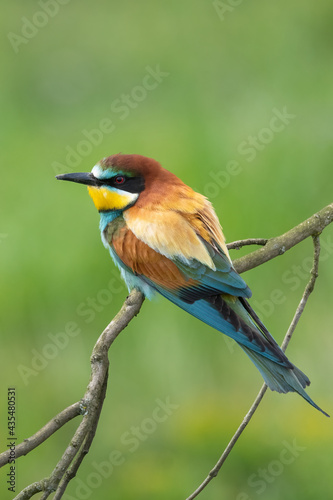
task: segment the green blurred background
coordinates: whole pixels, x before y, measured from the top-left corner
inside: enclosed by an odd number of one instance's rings
[[[2,18],[2,152],[0,249],[1,253],[1,436],[5,448],[7,386],[16,386],[18,438],[27,438],[66,406],[80,399],[90,378],[89,355],[98,336],[120,307],[127,293],[100,239],[97,213],[84,187],[56,182],[56,173],[89,170],[101,157],[120,152],[142,154],[155,158],[197,190],[209,196],[223,224],[228,241],[250,237],[270,237],[282,233],[333,201],[332,136],[332,40],[333,5],[326,1],[232,2],[219,5],[210,1],[126,2],[19,2],[8,4]],[[64,499],[185,499],[198,485],[212,467],[251,404],[262,382],[258,373],[246,357],[212,329],[161,299],[145,303],[140,314],[120,336],[110,351],[111,370],[107,396],[94,444]],[[284,500],[329,498],[332,492],[333,438],[331,422],[295,395],[283,396],[270,392],[218,476],[198,498],[205,499],[251,500],[255,499]],[[288,349],[289,356],[313,380],[309,395],[332,415],[332,335],[333,227],[328,227],[322,235],[323,250],[318,283]],[[277,340],[281,342],[304,288],[313,250],[310,239],[281,257],[243,275],[255,295],[251,302]],[[49,474],[60,457],[75,428],[76,421],[63,428],[45,444],[17,462],[17,491]],[[278,132],[267,131],[275,110],[282,112],[284,107],[291,116]],[[153,90],[136,89],[148,80],[149,70],[163,72]],[[169,400],[175,407],[168,414],[159,409],[160,423],[152,420],[159,402]],[[5,484],[7,470],[1,471],[1,498],[12,498]],[[79,334],[67,338],[67,346],[56,345],[65,329]],[[122,464],[110,467],[110,452],[119,450]],[[259,138],[255,151],[245,154],[250,135]],[[119,105],[125,94],[132,96],[120,113]],[[238,173],[225,175],[232,160]],[[140,427],[140,437],[133,438],[134,427]],[[281,295],[278,305],[271,302],[277,293]],[[108,131],[96,133],[102,123]],[[233,251],[233,259],[243,253]]]

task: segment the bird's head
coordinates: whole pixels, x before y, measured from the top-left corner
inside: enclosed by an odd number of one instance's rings
[[[104,158],[94,166],[90,173],[75,173],[56,175],[57,179],[70,181],[87,185],[89,193],[96,207],[100,212],[109,211],[122,211],[134,205],[137,200],[151,178],[155,176],[157,171],[161,168],[157,161],[138,155],[126,155],[118,154]]]

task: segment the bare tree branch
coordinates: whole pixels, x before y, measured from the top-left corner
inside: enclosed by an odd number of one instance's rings
[[[143,294],[137,290],[132,290],[119,312],[106,328],[100,336],[94,347],[91,358],[91,378],[85,394],[80,405],[81,411],[76,414],[83,413],[83,418],[62,457],[49,477],[30,485],[19,493],[14,500],[27,500],[37,493],[44,492],[41,500],[45,500],[51,493],[55,492],[55,499],[61,498],[69,482],[75,475],[84,457],[89,449],[94,436],[105,397],[109,364],[108,351],[111,345],[120,333],[139,311],[144,300]],[[52,421],[44,427],[44,434],[40,430],[38,434],[42,442],[46,439],[45,434],[50,431]],[[25,455],[35,447],[33,439],[28,442],[23,450]],[[63,426],[69,419],[64,418],[62,424]],[[68,409],[58,415],[63,415]]]
[[[268,240],[269,239],[259,238],[249,238],[251,239],[239,240],[235,241],[227,244],[227,246],[228,250],[235,249],[239,249],[243,247],[243,246],[254,245],[261,245],[263,246],[267,244]]]
[[[249,411],[245,416],[242,422],[228,444],[217,463],[209,473],[205,480],[201,484],[186,500],[192,500],[198,496],[206,487],[214,477],[216,477],[227,458],[257,409],[267,390],[267,385],[263,384]],[[310,279],[306,286],[300,302],[290,325],[280,348],[285,352],[288,345],[306,305],[308,299],[314,288],[315,282],[318,276],[318,271],[320,251],[320,245],[319,236],[313,236],[314,250],[314,255],[313,266],[310,275]]]
[[[216,477],[222,466],[226,460],[237,441],[246,427],[250,421],[253,415],[258,407],[266,392],[267,388],[266,384],[263,384],[255,400],[247,414],[245,416],[241,424],[229,442],[223,453],[214,467],[209,473],[205,480],[199,486],[186,500],[192,500],[198,496],[206,487],[214,477]]]
[[[272,259],[273,258],[283,254],[288,250],[302,241],[307,238],[321,233],[327,225],[329,225],[333,220],[333,203],[332,203],[297,226],[280,236],[269,239],[265,246],[249,254],[234,261],[234,266],[238,273],[242,273],[260,265]]]
[[[318,274],[320,251],[320,240],[319,235],[314,235],[316,236],[312,236],[314,247],[314,255],[313,266],[310,272],[310,278],[303,295],[301,300],[298,306],[292,321],[281,346],[281,350],[285,351],[288,345],[297,325],[300,318],[304,310],[306,304],[310,295],[313,291]]]
[[[82,419],[74,435],[61,458],[49,477],[33,483],[20,492],[13,500],[26,500],[38,493],[43,492],[42,500],[46,500],[51,494],[55,493],[54,500],[61,499],[69,482],[76,474],[84,457],[88,453],[96,431],[106,392],[109,366],[108,351],[114,340],[139,311],[144,300],[143,294],[134,288],[129,295],[119,312],[103,332],[97,341],[91,356],[91,377],[83,399],[65,409],[31,437],[25,440],[16,447],[16,458],[26,454],[37,447],[69,421],[82,414]],[[270,260],[283,253],[309,236],[314,236],[315,248],[315,264],[319,256],[319,239],[317,235],[333,220],[333,203],[283,235],[268,240],[262,239],[254,239],[242,240],[229,244],[229,248],[239,248],[245,245],[256,244],[265,246],[233,262],[237,272],[243,272]],[[202,485],[187,500],[194,498],[218,472],[239,437],[247,425],[265,393],[265,385],[261,390],[256,400],[218,462]],[[283,344],[284,349],[288,343],[314,285],[318,268],[314,266],[311,279],[301,301]],[[8,463],[9,454],[8,450],[0,455],[0,467]]]
[[[55,432],[59,429],[66,423],[77,416],[81,413],[81,404],[82,403],[78,402],[65,409],[57,415],[49,422],[37,432],[29,438],[25,439],[23,442],[16,446],[15,453],[15,458],[19,458],[20,456],[25,455],[41,444]],[[10,456],[10,449],[0,454],[0,467],[8,463],[8,460]]]
[[[100,415],[102,408],[102,404],[105,398],[107,385],[108,376],[108,372],[107,370],[105,377],[102,389],[101,399],[101,403],[97,409],[92,426],[78,455],[73,463],[69,469],[65,474],[60,484],[54,497],[54,500],[61,499],[63,494],[69,483],[75,476],[77,471],[82,463],[83,459],[89,451],[91,445],[95,435]]]

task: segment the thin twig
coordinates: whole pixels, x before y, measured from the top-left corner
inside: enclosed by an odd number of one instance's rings
[[[253,404],[235,433],[228,444],[215,466],[209,473],[205,480],[200,485],[186,500],[192,500],[198,496],[206,487],[214,477],[216,477],[231,451],[253,416],[265,394],[267,389],[266,384],[263,384]],[[313,236],[314,252],[313,266],[310,275],[310,279],[306,286],[303,294],[295,313],[281,346],[281,350],[285,351],[295,330],[298,322],[303,312],[308,299],[314,288],[315,282],[318,276],[318,270],[320,251],[320,243],[319,236]]]
[[[235,433],[225,449],[223,453],[214,467],[209,473],[205,480],[199,486],[186,500],[192,500],[198,496],[200,492],[202,492],[212,479],[216,477],[223,464],[229,455],[234,446],[247,425],[250,421],[253,415],[260,403],[263,398],[267,388],[266,384],[263,384],[253,404]]]
[[[243,247],[243,246],[254,245],[258,245],[263,246],[267,244],[268,240],[269,239],[259,238],[248,238],[250,239],[238,240],[227,244],[227,246],[228,250],[235,249],[239,249]]]
[[[15,448],[15,457],[16,459],[23,455],[25,455],[41,444],[65,424],[77,416],[81,414],[81,403],[77,402],[63,410],[32,436],[26,439]],[[0,454],[0,467],[8,463],[8,461],[10,454],[10,449]]]
[[[44,480],[42,480],[33,483],[22,490],[19,494],[14,500],[18,498],[21,500],[27,500],[29,499],[36,494],[37,494],[44,490],[45,485],[44,484]]]
[[[320,251],[320,240],[319,235],[312,236],[314,247],[314,253],[313,266],[310,272],[310,279],[306,286],[304,293],[300,302],[281,346],[281,349],[285,352],[286,349],[289,343],[294,331],[303,312],[308,299],[310,295],[313,291],[318,274]]]
[[[273,258],[283,254],[288,250],[305,239],[314,235],[319,234],[323,231],[323,229],[333,221],[333,203],[320,210],[320,211],[282,235],[274,238],[269,239],[266,245],[243,257],[239,258],[233,262],[234,266],[238,273],[242,273],[266,262]]]

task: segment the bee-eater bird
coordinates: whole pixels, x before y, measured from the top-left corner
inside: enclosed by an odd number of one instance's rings
[[[165,169],[155,160],[139,155],[116,154],[103,159],[94,166],[91,173],[74,173],[58,175],[57,179],[70,181],[87,185],[89,193],[100,215],[100,230],[103,243],[110,253],[129,289],[137,288],[149,299],[156,291],[192,315],[235,340],[256,366],[270,389],[281,393],[296,392],[317,409],[328,415],[317,406],[304,389],[310,382],[307,376],[291,363],[252,309],[247,301],[251,294],[250,289],[234,268],[227,249],[221,226],[210,202],[202,195],[194,191],[173,174]]]

